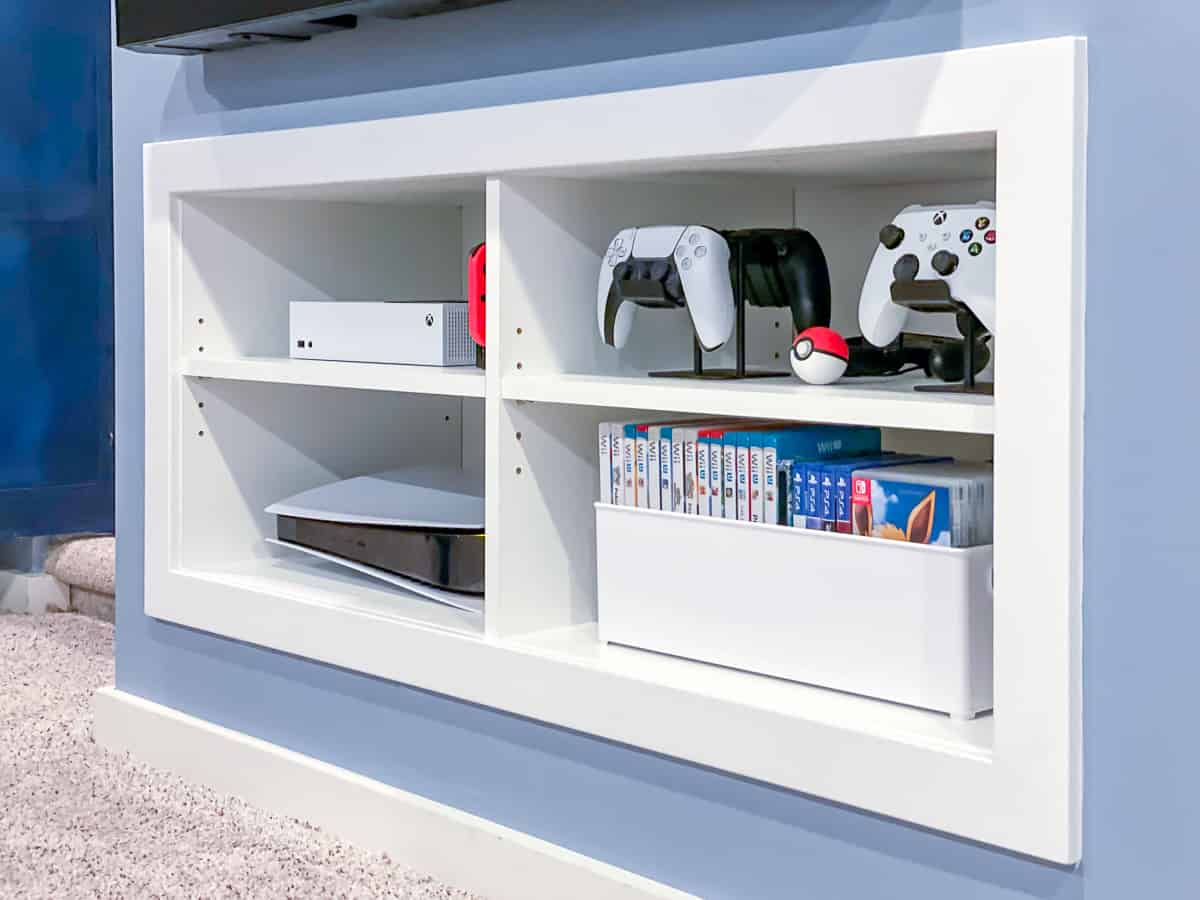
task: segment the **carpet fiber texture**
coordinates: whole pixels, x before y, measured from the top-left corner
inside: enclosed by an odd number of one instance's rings
[[[347,845],[300,821],[281,818],[101,749],[91,739],[91,698],[95,689],[113,682],[112,626],[73,613],[43,616],[0,615],[0,897],[43,898],[370,898],[473,898],[468,894],[410,870],[385,857]]]

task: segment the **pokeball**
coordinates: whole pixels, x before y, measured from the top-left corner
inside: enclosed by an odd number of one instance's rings
[[[843,337],[831,328],[815,326],[804,330],[795,339],[790,356],[793,371],[802,380],[808,383],[820,385],[829,384],[839,379],[845,373],[849,360],[849,347]]]

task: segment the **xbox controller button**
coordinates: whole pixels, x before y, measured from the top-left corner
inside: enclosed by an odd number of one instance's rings
[[[975,220],[975,229],[978,231],[982,231],[987,230],[991,223],[989,217],[981,216]]]
[[[903,229],[893,224],[888,224],[882,228],[879,234],[879,239],[882,246],[889,250],[895,249],[904,241],[905,233]]]
[[[933,217],[933,224],[936,226],[941,226],[948,220],[948,213],[943,210],[936,213]]]
[[[984,238],[987,244],[995,244],[996,240],[996,230],[993,229],[986,232]]]
[[[959,235],[961,243],[968,243],[972,240],[974,236],[974,232],[969,229],[964,229]]]
[[[708,251],[707,246],[701,245],[695,248],[694,254],[697,259],[701,259],[707,255]]]
[[[923,232],[919,234],[918,239],[920,243],[924,244],[928,239],[928,234]]]
[[[957,255],[948,251],[943,250],[934,254],[932,261],[932,266],[941,276],[946,277],[950,276],[956,269],[958,265],[959,259]]]
[[[911,281],[915,279],[920,267],[919,258],[913,254],[906,254],[898,259],[893,268],[893,274],[896,281]]]
[[[980,255],[982,252],[983,248],[981,244],[977,242],[970,244],[968,250],[969,254],[974,257]]]

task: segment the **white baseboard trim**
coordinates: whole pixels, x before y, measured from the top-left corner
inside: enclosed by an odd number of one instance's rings
[[[448,883],[495,900],[650,898],[681,900],[692,895],[531,836],[261,740],[213,724],[113,688],[103,688],[94,695],[94,740],[109,750],[127,752],[139,760],[277,814],[304,820],[365,849],[387,852],[396,861]]]

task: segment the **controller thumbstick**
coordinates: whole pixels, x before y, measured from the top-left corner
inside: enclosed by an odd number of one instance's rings
[[[900,245],[904,239],[905,233],[903,229],[893,224],[888,224],[882,228],[879,234],[880,243],[888,250],[896,249]]]
[[[918,273],[920,264],[917,256],[913,254],[906,254],[897,260],[893,268],[893,276],[896,281],[913,281]]]
[[[957,268],[959,260],[958,256],[950,251],[942,250],[934,254],[932,261],[932,266],[938,273],[944,277],[950,276]]]

